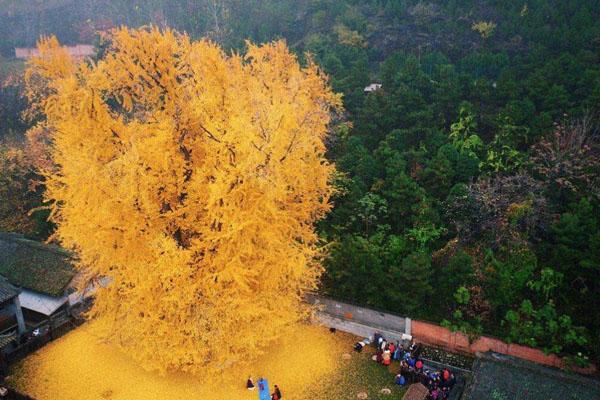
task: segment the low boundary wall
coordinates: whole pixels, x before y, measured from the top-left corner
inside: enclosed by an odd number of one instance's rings
[[[478,353],[484,353],[490,351],[508,355],[545,365],[563,369],[568,368],[576,372],[586,374],[593,374],[597,372],[596,366],[592,365],[586,368],[581,368],[567,365],[565,359],[553,354],[546,355],[543,351],[529,347],[516,344],[507,343],[498,339],[482,336],[477,339],[472,343],[469,343],[468,336],[460,332],[453,332],[446,328],[432,323],[416,320],[412,320],[412,335],[418,341],[427,344],[441,347],[449,351],[474,354]]]
[[[448,329],[436,324],[402,317],[388,313],[382,312],[320,296],[312,295],[306,299],[310,303],[319,306],[321,310],[319,317],[320,322],[324,325],[361,336],[370,336],[375,332],[380,332],[392,340],[399,340],[403,334],[410,335],[418,341],[422,343],[439,347],[451,352],[473,354],[484,353],[489,351],[512,356],[544,365],[564,369],[568,369],[583,374],[596,374],[599,370],[594,364],[584,368],[568,365],[565,359],[553,354],[546,355],[542,350],[516,344],[507,343],[499,339],[483,336],[470,343],[467,335],[460,332],[453,332]]]
[[[378,328],[382,330],[411,334],[407,329],[410,325],[406,318],[391,314],[370,309],[324,297],[318,296],[310,296],[307,300],[312,304],[318,305],[322,312],[332,317],[355,322],[373,328]]]

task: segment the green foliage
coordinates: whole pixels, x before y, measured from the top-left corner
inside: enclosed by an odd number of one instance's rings
[[[413,228],[408,231],[408,236],[417,243],[417,247],[418,251],[423,252],[427,251],[427,246],[430,242],[434,241],[441,236],[444,231],[444,228],[437,228],[433,225],[429,225],[425,226],[421,226]]]
[[[473,265],[473,260],[471,256],[460,249],[449,261],[446,265],[442,265],[436,273],[436,292],[442,302],[452,297],[460,287],[464,287],[473,284],[475,279]]]
[[[454,295],[455,301],[460,305],[467,305],[470,299],[470,295],[468,289],[463,286],[462,286],[457,289],[457,290]]]
[[[365,196],[358,200],[358,216],[364,225],[366,234],[369,234],[370,228],[378,223],[376,222],[383,220],[388,212],[386,200],[377,194],[367,193]]]
[[[563,275],[550,268],[543,268],[538,279],[528,282],[528,286],[533,292],[540,303],[539,307],[534,306],[533,302],[528,299],[523,300],[519,308],[507,312],[502,323],[508,327],[508,339],[523,344],[534,347],[541,347],[545,352],[559,354],[568,348],[574,355],[574,350],[583,348],[588,342],[588,337],[585,328],[576,326],[569,315],[559,313],[556,308],[554,298],[556,291],[562,285]],[[583,357],[577,357],[579,363]]]
[[[451,302],[451,324],[457,329],[505,334],[499,322],[529,298],[539,308],[551,299],[545,290],[536,290],[539,279],[549,285],[554,278],[560,298],[552,305],[559,315],[569,315],[573,323],[600,332],[600,324],[579,300],[583,294],[597,309],[600,287],[591,277],[599,272],[600,236],[593,211],[599,209],[593,182],[594,149],[555,152],[549,166],[537,152],[538,144],[551,141],[556,122],[561,122],[565,113],[579,117],[584,104],[593,104],[600,96],[597,63],[599,59],[593,47],[577,36],[600,34],[590,18],[579,16],[580,30],[571,27],[580,6],[574,2],[511,6],[497,3],[483,7],[493,13],[483,13],[467,4],[420,3],[406,8],[387,3],[377,20],[371,18],[378,6],[373,3],[330,9],[317,17],[331,26],[321,30],[310,46],[332,77],[335,87],[344,93],[346,107],[354,125],[329,149],[338,168],[348,175],[344,195],[337,196],[335,208],[321,229],[344,244],[344,251],[334,251],[327,263],[328,279],[324,285],[332,294],[339,291],[346,278],[334,279],[342,271],[360,276],[365,262],[388,279],[369,275],[368,290],[356,284],[342,295],[384,308],[406,310],[441,318]],[[459,243],[457,252],[434,263],[434,272],[429,282],[434,295],[420,306],[403,304],[404,291],[388,287],[405,278],[409,268],[423,268],[414,255],[439,253],[455,240]],[[398,50],[390,53],[380,40],[385,29],[405,29],[404,20],[428,39],[409,42],[398,36]],[[402,242],[402,254],[396,259],[388,259],[390,242],[380,236],[387,234]],[[423,51],[434,35],[454,37],[429,51]],[[461,286],[470,291],[468,304],[461,304],[453,297]],[[361,89],[373,81],[383,83],[382,89],[368,95]],[[456,19],[468,14],[474,24],[460,25],[440,21]],[[362,49],[360,40],[339,43],[341,36],[358,38],[353,31],[370,45]],[[568,170],[579,153],[587,160]],[[555,23],[556,31],[547,31],[548,17]],[[353,260],[347,259],[357,248],[363,250]],[[473,30],[485,40],[473,41]],[[557,273],[551,276],[544,269],[550,267]],[[573,207],[570,202],[589,201]],[[559,143],[558,149],[571,149]]]
[[[508,400],[508,397],[498,389],[493,389],[492,394],[492,400]]]
[[[488,148],[485,158],[481,165],[483,171],[490,171],[494,173],[509,173],[517,171],[524,163],[525,155],[508,144],[503,143],[496,135]]]
[[[511,310],[507,312],[504,321],[509,328],[508,339],[523,344],[534,347],[541,347],[545,352],[550,353],[561,354],[564,349],[570,347],[576,347],[580,348],[584,346],[588,343],[584,329],[580,327],[574,326],[573,322],[570,316],[558,313],[552,299],[539,308],[535,308],[530,300],[524,300],[518,310]]]
[[[406,315],[426,315],[427,309],[427,304],[430,304],[429,298],[433,293],[433,289],[431,285],[432,274],[430,257],[426,254],[420,252],[416,253],[412,253],[405,257],[400,264],[393,265],[390,269],[391,276],[393,277],[391,283],[396,283],[389,290],[398,305],[400,311]]]
[[[561,286],[563,279],[563,275],[549,268],[543,268],[541,272],[539,280],[533,281],[528,282],[528,287],[537,293],[543,295],[544,301],[550,301],[550,296],[553,294],[555,290]]]
[[[533,252],[528,248],[521,245],[514,244],[510,244],[495,254],[491,249],[487,249],[485,258],[486,272],[488,276],[486,283],[488,286],[488,299],[498,312],[500,313],[507,308],[518,304],[524,290],[531,279],[537,267],[537,258]]]
[[[468,306],[471,298],[469,291],[466,287],[460,286],[455,292],[453,296],[456,304],[456,306],[452,314],[452,320],[443,319],[441,325],[455,332],[462,332],[468,336],[470,343],[474,342],[474,340],[482,334],[483,330],[481,323],[481,318],[477,317],[472,318],[468,318],[466,314],[463,310]]]
[[[483,147],[483,143],[480,137],[476,134],[477,124],[475,120],[475,116],[470,105],[465,103],[460,108],[458,121],[451,125],[449,137],[452,139],[452,143],[460,153],[465,153],[476,158]]]
[[[326,279],[329,294],[339,298],[350,299],[405,315],[424,315],[424,305],[429,302],[428,298],[432,293],[432,274],[430,256],[419,252],[409,253],[409,245],[402,236],[388,235],[382,230],[367,238],[356,236],[345,237],[342,241],[333,244],[328,262],[328,275]]]

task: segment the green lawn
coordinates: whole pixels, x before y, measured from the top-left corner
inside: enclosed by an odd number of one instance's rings
[[[339,370],[334,376],[327,380],[321,385],[323,389],[321,393],[314,393],[308,390],[309,396],[306,398],[323,399],[356,400],[358,392],[367,392],[369,400],[376,399],[401,399],[407,388],[398,386],[394,382],[395,375],[398,373],[399,367],[397,362],[393,362],[389,368],[375,362],[370,358],[375,354],[375,350],[371,345],[364,349],[362,353],[353,352],[352,346],[356,341],[356,337],[339,332],[335,335],[340,335],[344,337],[344,341],[347,342],[348,352],[352,357],[348,360],[344,360]],[[380,393],[382,388],[388,388],[392,391],[391,395],[384,395]]]

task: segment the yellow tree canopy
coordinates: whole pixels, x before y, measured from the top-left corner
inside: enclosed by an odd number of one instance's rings
[[[38,44],[42,54],[29,65],[30,99],[37,99],[46,119],[37,128],[51,134],[53,168],[46,170],[47,199],[54,204],[51,218],[58,224],[57,237],[64,245],[77,251],[81,270],[93,277],[109,277],[110,285],[98,291],[91,314],[107,324],[106,335],[149,369],[201,372],[252,359],[289,326],[307,315],[310,310],[302,302],[303,294],[315,288],[320,276],[319,249],[313,224],[330,209],[330,176],[335,168],[324,159],[324,140],[332,111],[340,106],[340,97],[332,92],[323,73],[311,61],[303,68],[282,41],[258,46],[248,43],[246,55],[228,55],[210,41],[193,41],[171,30],[114,30],[110,47],[96,63],[73,63],[54,38],[44,39]]]

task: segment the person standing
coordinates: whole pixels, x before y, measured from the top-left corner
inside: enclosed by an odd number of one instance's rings
[[[257,381],[259,400],[269,400],[271,399],[268,380],[262,377]]]
[[[280,400],[282,399],[282,395],[280,390],[278,386],[279,385],[274,385],[274,391],[271,397],[272,399],[273,400]]]
[[[394,356],[396,348],[395,344],[392,342],[389,343],[388,348],[392,356],[392,359],[395,359]]]

